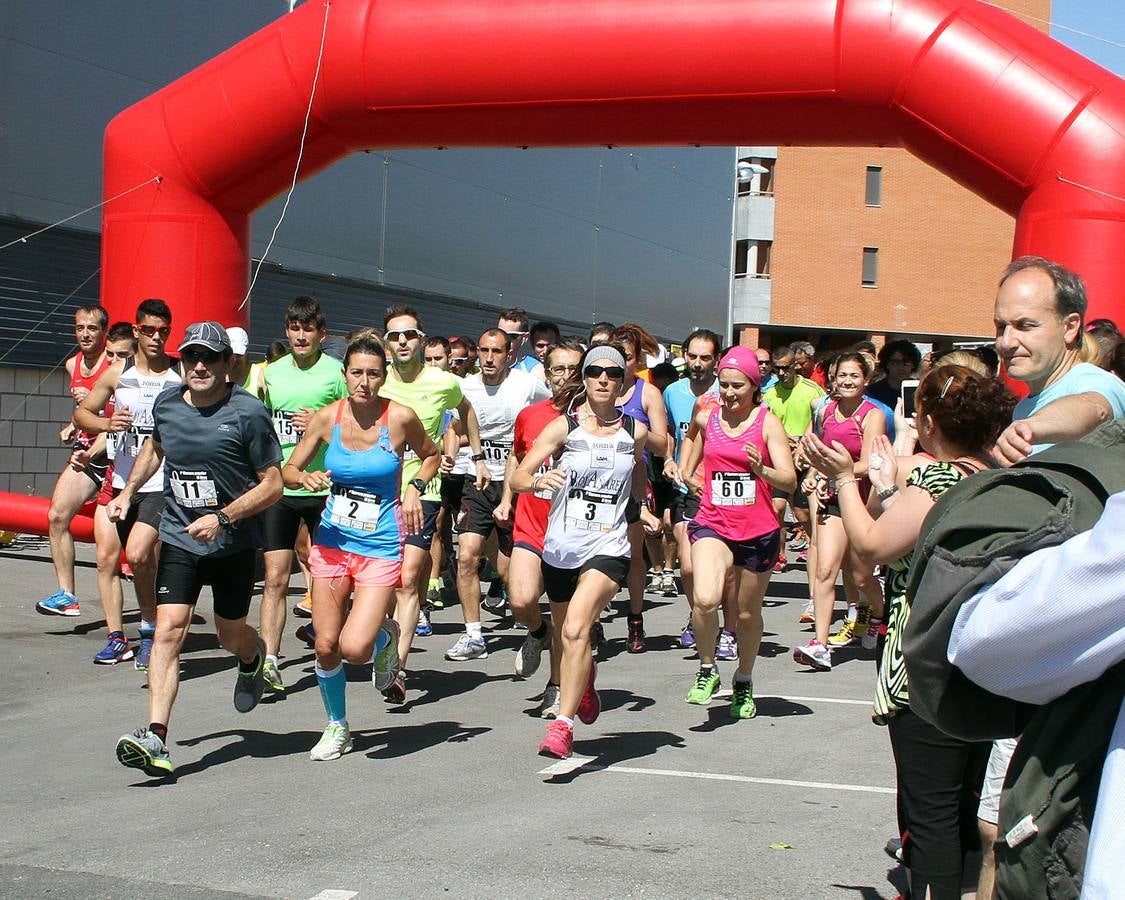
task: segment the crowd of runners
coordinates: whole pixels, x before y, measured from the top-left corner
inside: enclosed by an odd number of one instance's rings
[[[310,759],[331,761],[352,750],[344,665],[371,666],[373,687],[392,705],[407,701],[413,643],[432,638],[432,611],[459,605],[465,628],[444,656],[461,663],[490,655],[480,610],[507,613],[526,634],[511,663],[516,677],[532,678],[549,658],[540,711],[547,723],[539,754],[570,757],[577,725],[598,719],[597,662],[604,613],[623,590],[629,653],[646,652],[645,594],[686,598],[679,644],[698,653],[699,670],[684,675],[685,701],[707,706],[728,677],[732,718],[755,717],[754,666],[763,632],[762,605],[772,574],[804,568],[809,600],[793,613],[812,629],[808,642],[792,648],[794,664],[830,674],[834,651],[854,643],[874,652],[872,719],[888,728],[898,779],[899,840],[888,847],[910,868],[913,896],[959,897],[968,821],[990,848],[997,841],[998,797],[1015,741],[967,741],[946,735],[912,710],[902,641],[912,609],[907,577],[923,522],[946,490],[984,470],[1010,466],[1047,447],[1080,438],[1108,419],[1125,418],[1122,342],[1113,322],[1086,322],[1082,282],[1056,263],[1023,257],[1005,271],[995,302],[996,347],[925,354],[907,339],[820,352],[807,342],[763,348],[730,345],[706,327],[693,330],[671,353],[638,323],[601,323],[574,337],[511,308],[479,336],[436,337],[409,306],[392,306],[378,323],[333,342],[318,301],[298,296],[285,312],[285,341],[272,343],[265,361],[250,360],[246,331],[214,322],[190,323],[177,347],[168,348],[173,313],[157,298],[139,303],[134,322],[111,323],[97,305],[76,311],[77,352],[67,365],[76,412],[60,437],[75,448],[52,497],[49,538],[60,590],[36,604],[44,615],[79,616],[69,520],[94,499],[98,588],[108,636],[94,664],[134,663],[150,686],[144,724],[119,739],[116,758],[155,777],[174,774],[166,739],[179,682],[180,654],[201,588],[210,584],[219,643],[237,658],[233,706],[246,714],[266,695],[286,692],[277,659],[300,646],[312,647],[326,725]],[[123,625],[123,574],[132,584],[141,613],[135,640]],[[986,851],[978,896],[990,896],[993,853]],[[263,592],[257,628],[247,619],[258,580]],[[292,579],[303,579],[306,595],[289,610]],[[1019,402],[1008,383],[1027,386]]]

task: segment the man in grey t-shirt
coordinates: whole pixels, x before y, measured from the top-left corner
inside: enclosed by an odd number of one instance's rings
[[[240,387],[226,382],[234,358],[226,331],[215,321],[190,324],[180,346],[185,386],[162,393],[153,405],[153,431],[135,462],[125,489],[106,506],[111,521],[125,515],[134,492],[164,463],[165,504],[159,531],[163,545],[156,577],[156,631],[149,669],[149,724],[118,740],[116,756],[124,766],[141,769],[154,777],[174,774],[166,745],[167,728],[179,681],[179,657],[202,584],[211,584],[219,643],[239,659],[233,704],[239,712],[250,712],[262,696],[264,655],[259,635],[246,621],[254,579],[256,515],[281,498],[281,449],[263,404]]]

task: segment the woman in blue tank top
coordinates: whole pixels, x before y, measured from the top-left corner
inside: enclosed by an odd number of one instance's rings
[[[403,536],[422,528],[421,494],[436,472],[441,458],[413,410],[378,396],[386,374],[386,353],[380,340],[364,333],[349,344],[343,364],[349,397],[318,409],[282,472],[287,487],[330,492],[308,561],[313,580],[313,628],[315,632],[316,673],[329,723],[310,756],[313,760],[335,759],[352,748],[346,713],[344,660],[357,666],[373,662],[373,684],[382,691],[397,678],[398,625],[387,617],[400,578]],[[416,451],[423,465],[399,501],[402,453],[408,446]],[[325,443],[325,471],[303,471]]]

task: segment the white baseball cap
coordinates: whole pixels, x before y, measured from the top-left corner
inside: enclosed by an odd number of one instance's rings
[[[227,334],[232,351],[236,355],[245,355],[248,349],[249,339],[248,333],[242,328],[237,326],[233,326],[226,329]]]

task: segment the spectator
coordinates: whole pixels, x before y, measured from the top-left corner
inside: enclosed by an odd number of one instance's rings
[[[588,345],[610,343],[612,334],[616,326],[612,323],[605,321],[601,321],[592,326],[589,333]]]
[[[867,395],[872,398],[881,402],[893,410],[900,395],[902,382],[915,376],[921,362],[921,352],[912,342],[905,340],[897,340],[886,344],[878,356],[879,365],[885,374],[883,379],[873,384],[868,388]]]

